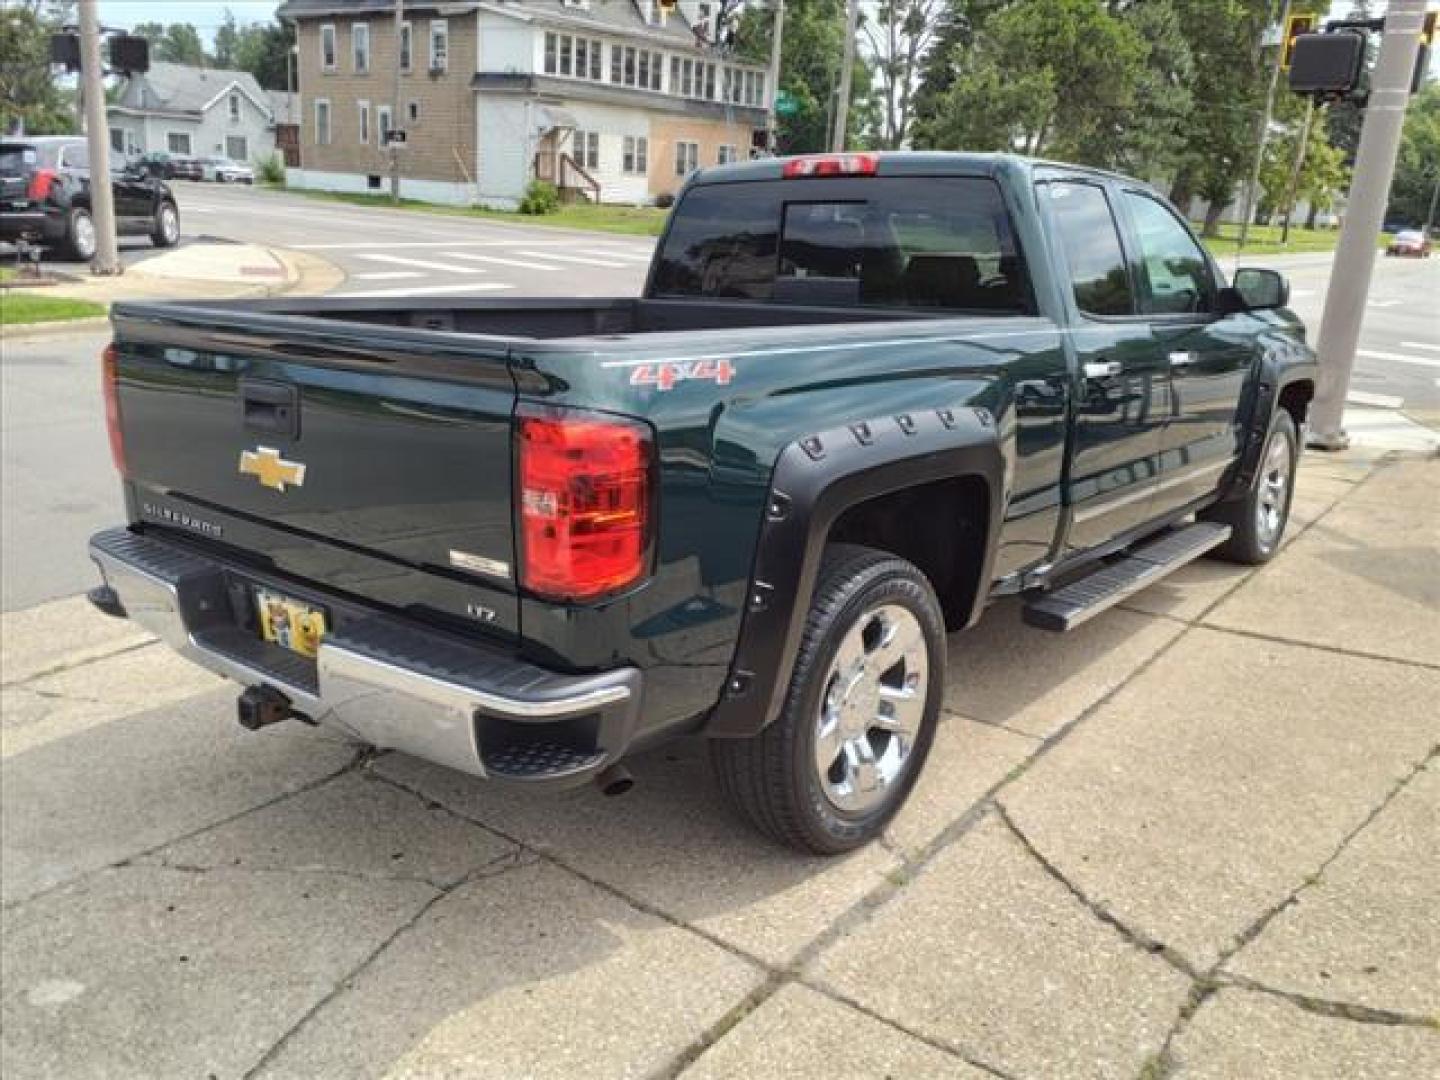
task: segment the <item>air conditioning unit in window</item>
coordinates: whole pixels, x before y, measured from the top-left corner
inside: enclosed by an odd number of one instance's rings
[[[437,76],[445,74],[447,70],[447,64],[444,62],[432,62],[428,70],[431,76]]]

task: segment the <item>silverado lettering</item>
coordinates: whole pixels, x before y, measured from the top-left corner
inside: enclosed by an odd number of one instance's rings
[[[756,161],[695,172],[675,204],[640,298],[528,300],[291,300],[115,304],[115,339],[104,360],[107,416],[130,519],[90,542],[105,583],[91,593],[101,609],[142,622],[188,657],[242,683],[249,727],[294,714],[492,781],[558,788],[588,781],[623,790],[625,756],[679,734],[709,738],[721,791],[759,829],[802,850],[834,854],[876,837],[912,788],[934,736],[945,686],[946,633],[965,630],[996,597],[1020,595],[1030,624],[1063,632],[1205,552],[1253,565],[1273,557],[1284,531],[1316,364],[1278,273],[1241,269],[1229,281],[1172,206],[1142,182],[1090,169],[1000,155],[894,153]],[[264,487],[235,464],[258,446],[309,475]],[[198,368],[172,358],[198,352],[215,360]]]

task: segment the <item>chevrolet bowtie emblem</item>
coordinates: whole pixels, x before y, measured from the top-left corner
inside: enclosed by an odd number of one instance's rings
[[[238,467],[241,474],[254,476],[264,486],[283,492],[288,486],[303,487],[306,470],[305,464],[285,460],[277,449],[261,446],[252,451],[245,451],[241,454]]]

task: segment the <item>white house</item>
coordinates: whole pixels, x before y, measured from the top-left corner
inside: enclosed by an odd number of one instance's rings
[[[275,120],[270,99],[249,72],[198,68],[156,61],[148,73],[132,75],[124,82],[117,102],[107,107],[113,148],[127,156],[162,151],[199,157],[224,156],[243,163],[267,157],[275,151]]]

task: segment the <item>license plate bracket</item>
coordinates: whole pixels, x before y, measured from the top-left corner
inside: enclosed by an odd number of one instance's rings
[[[315,659],[320,644],[328,628],[328,619],[324,609],[283,595],[270,590],[256,588],[254,598],[261,639],[311,659]]]

